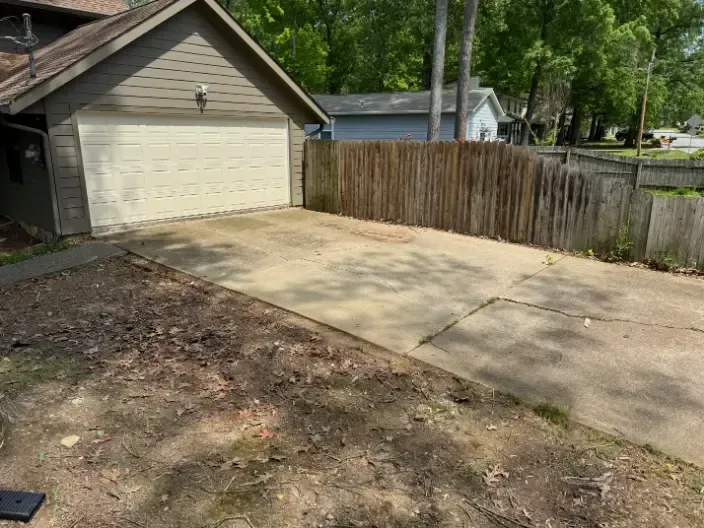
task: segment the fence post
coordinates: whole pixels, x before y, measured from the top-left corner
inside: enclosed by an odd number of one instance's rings
[[[643,162],[640,160],[638,160],[636,168],[636,172],[634,184],[634,189],[639,189],[641,184],[642,174],[642,168]]]
[[[571,155],[571,147],[568,146],[566,151],[565,160],[565,165],[569,166],[570,159]]]

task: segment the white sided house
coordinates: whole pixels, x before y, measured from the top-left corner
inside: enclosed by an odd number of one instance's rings
[[[430,95],[429,91],[417,92],[356,94],[348,95],[322,95],[314,96],[316,101],[333,119],[321,129],[318,125],[306,125],[306,134],[310,137],[320,139],[353,140],[426,140],[427,132]],[[469,116],[466,136],[468,140],[481,141],[491,141],[497,139],[499,120],[504,112],[492,88],[471,89],[469,96]],[[455,120],[456,98],[456,91],[445,91],[443,95],[440,140],[452,140]]]

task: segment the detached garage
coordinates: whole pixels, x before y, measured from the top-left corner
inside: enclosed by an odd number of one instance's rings
[[[16,132],[35,144],[29,154],[25,143],[20,148],[26,157],[34,156],[32,186],[12,181],[7,161],[0,158],[0,192],[6,195],[0,206],[0,212],[51,232],[63,235],[121,226],[132,226],[155,221],[302,204],[303,123],[327,123],[328,115],[259,46],[215,0],[157,0],[149,4],[77,28],[36,52],[36,77],[31,77],[25,64],[0,80],[0,127],[3,136]]]

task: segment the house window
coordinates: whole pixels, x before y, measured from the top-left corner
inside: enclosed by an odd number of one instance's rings
[[[497,135],[501,137],[510,135],[509,134],[509,124],[507,123],[500,123],[498,124]]]
[[[5,144],[5,152],[6,162],[8,169],[10,182],[21,184],[23,183],[22,164],[22,159],[20,147],[17,142],[11,141]]]
[[[331,140],[332,138],[332,131],[330,130],[322,130],[320,134],[320,139],[325,140]]]

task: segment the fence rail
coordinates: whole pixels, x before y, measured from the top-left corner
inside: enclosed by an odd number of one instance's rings
[[[615,249],[623,228],[627,226],[634,259],[676,257],[683,266],[695,261],[704,269],[704,199],[662,198],[637,189],[623,178],[597,177],[583,169],[551,159],[541,152],[500,143],[407,142],[389,141],[309,141],[305,145],[305,204],[308,209],[366,219],[396,222],[567,249],[607,252]]]
[[[587,171],[595,175],[613,179],[617,179],[636,188],[643,186],[663,188],[676,188],[683,187],[704,188],[704,161],[684,160],[651,160],[628,158],[612,154],[591,150],[568,147],[529,147],[540,156],[557,160],[572,167]]]

